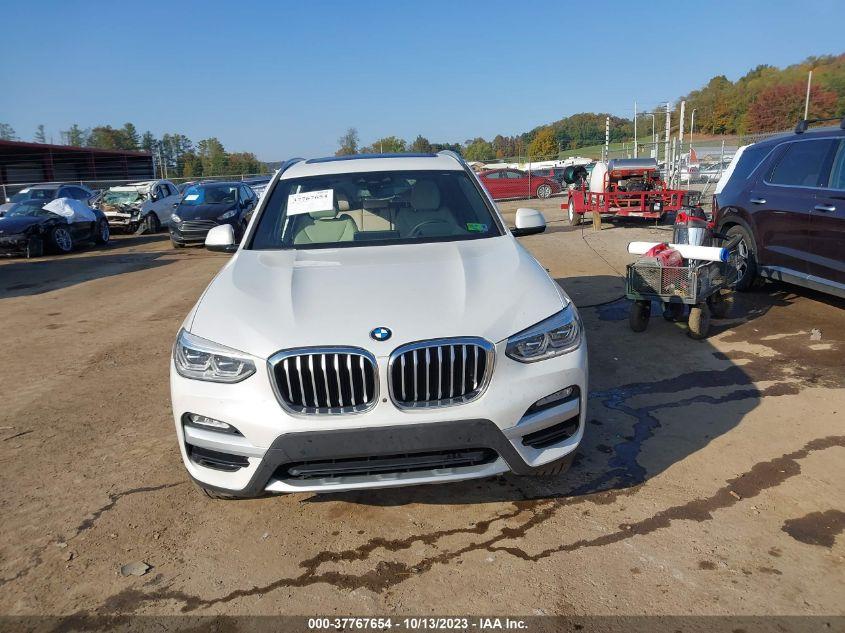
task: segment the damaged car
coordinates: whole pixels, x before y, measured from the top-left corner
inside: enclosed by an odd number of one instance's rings
[[[101,211],[90,208],[80,201],[66,198],[60,198],[50,201],[39,199],[30,199],[14,204],[0,214],[0,255],[20,255],[30,258],[40,256],[46,251],[61,253],[69,253],[81,242],[93,242],[97,244],[108,244],[110,236],[109,225],[105,216]]]
[[[159,232],[163,226],[168,226],[172,207],[179,199],[179,193],[176,185],[167,180],[154,180],[112,187],[103,194],[98,207],[105,215],[111,228],[140,234]]]

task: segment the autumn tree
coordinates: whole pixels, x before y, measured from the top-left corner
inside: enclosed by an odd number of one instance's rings
[[[463,156],[469,161],[477,161],[492,160],[496,156],[492,144],[479,137],[477,138],[468,140],[465,145]]]
[[[221,142],[216,137],[212,137],[201,141],[197,144],[197,154],[202,165],[203,175],[208,176],[214,176],[225,175],[227,164],[227,158],[225,150]]]
[[[420,153],[430,153],[432,150],[432,146],[428,139],[422,136],[423,135],[418,135],[411,145],[410,150],[411,152]]]
[[[763,91],[751,105],[748,111],[747,119],[749,131],[756,132],[778,131],[792,126],[803,118],[806,92],[806,86],[801,83],[794,83],[787,85],[775,85]],[[837,99],[836,93],[817,86],[812,86],[810,94],[810,114],[812,118],[824,118],[836,115]]]
[[[529,155],[535,159],[556,157],[558,153],[558,143],[553,130],[550,126],[539,131],[534,137],[529,146]]]
[[[406,141],[395,136],[388,136],[375,141],[369,146],[361,149],[362,154],[402,153],[406,151]]]
[[[350,127],[338,140],[339,148],[334,155],[339,156],[354,155],[358,153],[359,143],[359,136],[356,128]]]

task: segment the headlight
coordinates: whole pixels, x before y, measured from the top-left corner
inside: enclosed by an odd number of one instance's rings
[[[225,220],[231,218],[235,216],[237,212],[236,208],[228,211],[221,215],[218,219],[221,220]]]
[[[577,312],[571,303],[566,308],[549,318],[509,338],[506,347],[506,355],[515,360],[526,363],[543,360],[569,352],[577,348],[581,342],[581,325]]]
[[[177,214],[172,214],[170,218],[173,223],[177,224],[181,223],[182,220],[181,220],[180,216],[176,215]]]
[[[238,382],[250,376],[256,371],[254,363],[242,353],[237,351],[191,334],[182,329],[179,333],[173,352],[174,361],[177,372],[182,376],[188,378],[213,382],[232,383]]]

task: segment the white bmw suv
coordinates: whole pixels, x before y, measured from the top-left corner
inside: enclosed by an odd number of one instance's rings
[[[568,468],[584,430],[587,387],[587,349],[581,322],[574,304],[514,236],[543,232],[546,222],[537,210],[518,209],[515,228],[508,230],[489,194],[457,154],[443,152],[425,155],[363,156],[290,161],[274,176],[239,245],[228,224],[213,228],[205,243],[209,249],[234,253],[185,319],[174,346],[171,368],[172,406],[180,450],[188,472],[204,491],[215,497],[251,497],[271,493],[308,491],[321,492],[464,480],[511,471],[520,474],[556,474]]]

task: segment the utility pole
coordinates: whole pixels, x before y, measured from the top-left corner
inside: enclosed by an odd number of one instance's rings
[[[635,99],[634,104],[634,138],[633,155],[634,159],[638,157],[638,151],[637,146],[638,148],[637,137],[637,117],[638,119],[637,110],[637,103]]]
[[[652,158],[658,159],[659,155],[658,148],[658,134],[656,130],[656,114],[653,110],[651,113],[652,121],[652,138],[651,149],[650,153]]]
[[[679,145],[678,152],[679,158],[683,151],[684,128],[685,120],[685,100],[682,100],[680,106],[679,134]]]
[[[691,146],[694,129],[695,116],[697,109],[698,108],[693,108],[691,115],[691,122],[690,127],[689,140],[690,150],[692,150]]]
[[[665,138],[664,161],[664,168],[668,177],[670,166],[670,137],[671,115],[671,103],[667,102],[666,105]]]
[[[812,76],[813,72],[811,69],[809,72],[807,86],[805,101],[804,120],[808,119],[811,86],[812,80]]]

